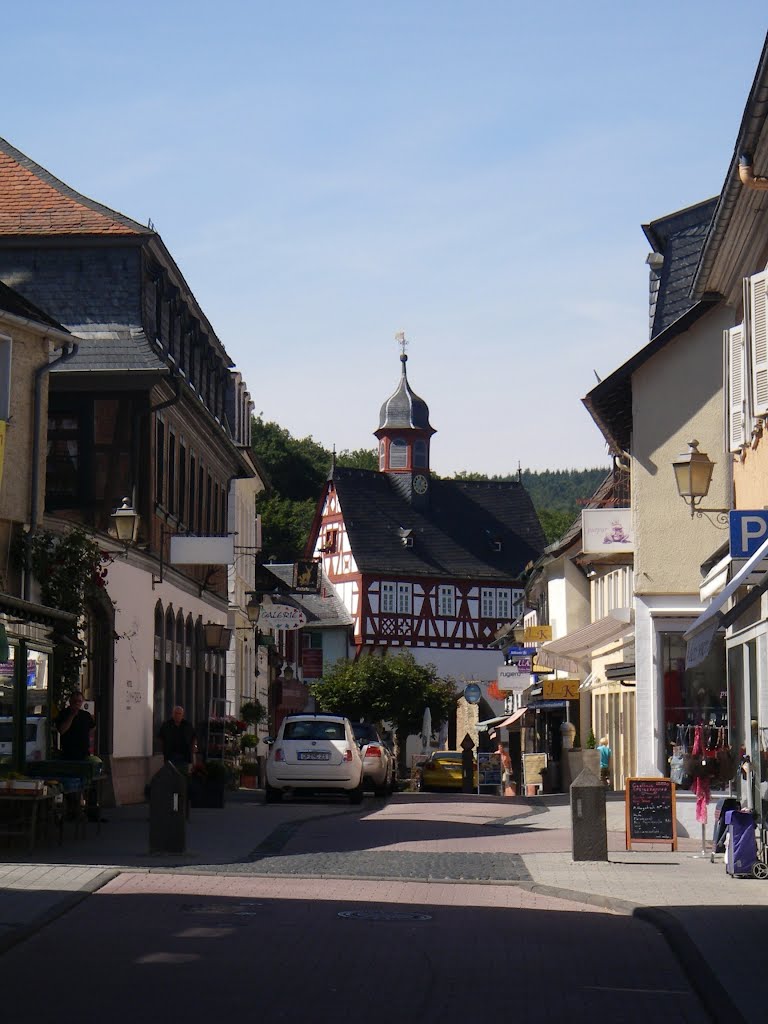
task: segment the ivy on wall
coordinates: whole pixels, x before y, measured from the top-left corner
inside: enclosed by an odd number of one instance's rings
[[[113,557],[101,550],[95,540],[80,527],[76,527],[62,537],[47,531],[36,532],[27,538],[30,567],[40,586],[42,603],[74,614],[77,618],[77,624],[58,628],[51,685],[54,705],[60,706],[74,690],[79,689],[81,666],[87,655],[87,647],[82,632],[82,626],[89,603],[95,600],[106,589],[108,566]]]

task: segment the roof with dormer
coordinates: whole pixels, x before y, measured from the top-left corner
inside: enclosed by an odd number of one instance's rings
[[[403,352],[400,357],[402,366],[400,380],[398,386],[391,396],[381,406],[377,436],[379,432],[393,429],[415,429],[435,433],[429,422],[429,410],[426,402],[415,393],[408,382],[406,369],[407,355]]]
[[[510,583],[518,578],[527,564],[538,557],[545,545],[545,538],[530,497],[519,481],[479,481],[431,479],[429,504],[423,509],[417,508],[398,492],[388,474],[375,471],[336,467],[326,487],[335,486],[355,562],[360,572],[403,576],[440,577],[452,580],[482,580]],[[316,536],[320,521],[316,517],[311,544]],[[405,545],[403,537],[412,538],[412,546]]]

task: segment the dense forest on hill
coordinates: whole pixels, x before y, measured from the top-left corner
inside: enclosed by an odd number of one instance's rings
[[[310,436],[300,439],[294,438],[288,430],[258,416],[253,419],[252,446],[269,479],[269,488],[259,499],[258,511],[262,515],[264,556],[268,561],[289,562],[301,555],[311,524],[318,498],[331,467],[333,453]],[[579,514],[582,500],[590,498],[608,471],[607,467],[576,470],[521,470],[520,479],[530,494],[549,544],[563,534]],[[378,466],[376,450],[356,449],[336,453],[337,465],[376,470]],[[455,473],[457,479],[517,480],[518,474],[486,476],[470,472]]]

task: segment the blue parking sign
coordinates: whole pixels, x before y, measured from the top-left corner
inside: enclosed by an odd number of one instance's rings
[[[768,538],[768,510],[731,510],[729,516],[730,552],[731,558],[736,559],[750,558]]]

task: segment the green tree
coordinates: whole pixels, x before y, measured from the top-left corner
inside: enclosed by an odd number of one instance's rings
[[[547,508],[538,511],[539,520],[545,535],[547,543],[550,544],[562,537],[570,528],[577,516],[566,510]]]
[[[370,470],[378,470],[378,459],[376,449],[366,449],[362,448],[353,450],[343,450],[337,457],[337,464],[340,466]]]
[[[365,656],[355,661],[338,661],[324,676],[323,680],[309,687],[321,710],[345,715],[354,721],[389,722],[394,725],[400,771],[405,772],[406,741],[408,736],[420,731],[425,707],[429,707],[434,723],[446,721],[455,706],[459,691],[452,679],[438,679],[435,665],[419,665],[408,651],[390,657]]]

